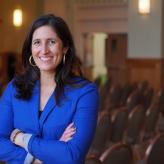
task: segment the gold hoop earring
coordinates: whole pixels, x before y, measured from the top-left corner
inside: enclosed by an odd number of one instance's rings
[[[66,61],[65,57],[66,55],[64,53],[63,60],[63,64],[65,64],[65,59]]]
[[[33,64],[32,61],[32,56],[33,58],[32,54],[29,59],[29,62],[31,66],[35,67],[36,65],[37,64]]]

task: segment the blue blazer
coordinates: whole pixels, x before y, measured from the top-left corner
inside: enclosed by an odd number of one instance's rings
[[[39,109],[39,103],[40,95],[39,82],[36,82],[31,99],[29,100],[23,100],[15,98],[16,90],[14,87],[12,81],[8,85],[1,98],[0,105],[0,160],[6,161],[10,164],[23,164],[27,153],[24,149],[12,143],[9,138],[11,133],[15,127],[17,128],[23,131],[23,132],[33,134],[28,144],[28,149],[31,154],[36,158],[41,160],[45,164],[84,164],[84,159],[93,138],[96,126],[98,106],[98,92],[96,87],[94,84],[87,82],[84,86],[77,88],[72,88],[68,86],[64,87],[65,94],[59,106],[56,104],[54,96],[55,92],[51,95],[40,117],[38,113]],[[65,129],[71,122],[74,122],[76,128],[76,132],[71,140],[67,142],[59,141],[60,138]]]

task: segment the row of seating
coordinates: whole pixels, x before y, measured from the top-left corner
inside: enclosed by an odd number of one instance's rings
[[[153,137],[150,141],[149,144],[146,149],[143,159],[136,161],[134,155],[133,151],[130,145],[125,143],[118,143],[114,144],[106,149],[99,158],[95,156],[88,156],[86,159],[85,164],[164,164],[164,158],[163,154],[164,150],[164,133],[159,133]]]
[[[105,151],[106,151],[116,144],[121,143],[119,142],[126,144],[132,148],[133,154],[135,154],[135,162],[143,158],[147,147],[149,144],[149,140],[154,137],[157,132],[164,130],[164,119],[163,115],[164,107],[164,90],[162,89],[157,93],[155,94],[154,90],[150,87],[146,81],[140,84],[136,84],[126,85],[124,87],[120,87],[120,85],[113,85],[107,80],[106,86],[101,88],[100,89],[101,98],[98,123],[94,140],[87,157],[93,156],[99,159]],[[158,126],[159,118],[162,118],[162,123],[160,127]]]
[[[128,109],[124,107],[113,111],[113,113],[106,112],[106,111],[102,112],[99,116],[98,123],[95,136],[91,147],[90,151],[97,156],[98,156],[102,153],[104,149],[112,143],[122,142],[121,141],[134,145],[134,144],[138,144],[150,138],[154,135],[156,131],[156,127],[159,115],[159,108],[157,108],[156,104],[152,104],[146,112],[142,106],[143,105],[138,105],[129,113]]]
[[[149,87],[148,82],[144,81],[143,83],[135,84],[137,83],[131,84],[128,83],[122,86],[118,84],[112,84],[112,82],[108,81],[107,81],[105,85],[101,86],[99,86],[100,94],[100,111],[105,110],[111,111],[112,110],[122,106],[126,106],[130,112],[137,104],[142,104],[145,110],[147,110],[150,105],[152,101],[155,96],[158,97],[159,95],[160,102],[163,102],[164,98],[164,91],[162,90],[160,90],[159,94],[155,94],[154,90],[150,85]]]

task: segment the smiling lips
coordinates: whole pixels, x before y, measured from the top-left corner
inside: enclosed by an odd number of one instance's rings
[[[44,62],[47,61],[52,60],[53,56],[41,56],[43,57],[39,57],[40,60]]]

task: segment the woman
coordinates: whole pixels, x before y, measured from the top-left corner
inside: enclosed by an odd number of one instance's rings
[[[76,57],[74,45],[70,32],[65,22],[59,17],[49,14],[40,17],[34,21],[25,40],[22,52],[22,57],[23,67],[22,72],[15,77],[8,85],[2,96],[0,104],[0,160],[7,162],[10,164],[34,163],[55,164],[84,164],[84,159],[93,138],[96,126],[98,101],[98,95],[96,86],[84,79],[80,71],[79,63]]]

